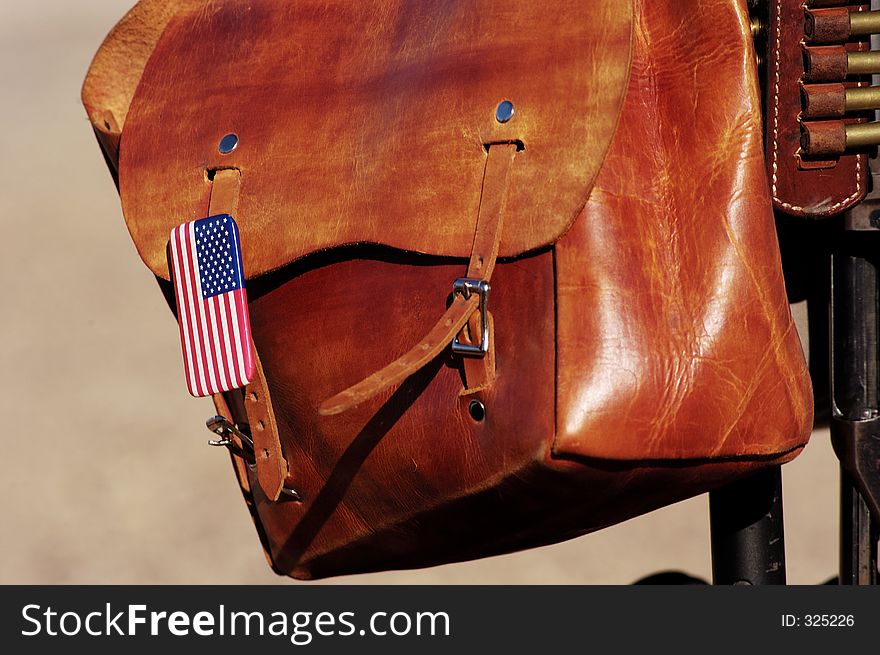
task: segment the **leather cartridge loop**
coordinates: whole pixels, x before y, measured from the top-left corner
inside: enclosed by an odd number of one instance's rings
[[[288,465],[283,455],[280,440],[269,393],[259,355],[254,344],[252,344],[256,366],[254,376],[245,389],[245,406],[254,447],[258,482],[268,498],[274,501],[280,497],[288,472]],[[234,216],[238,203],[241,181],[240,171],[233,169],[223,169],[215,172],[211,193],[208,215],[227,213]]]
[[[326,416],[340,414],[398,384],[427,364],[443,351],[457,335],[463,340],[468,340],[468,335],[482,335],[479,314],[479,298],[475,293],[467,297],[455,295],[450,306],[424,339],[402,356],[360,382],[323,402],[319,408],[319,414]],[[489,146],[475,235],[467,273],[467,277],[488,282],[494,269],[499,248],[510,168],[516,152],[516,145],[511,142]],[[492,339],[490,334],[489,353],[482,359],[465,358],[465,373],[468,391],[476,391],[489,385],[494,375],[494,355],[492,351]]]

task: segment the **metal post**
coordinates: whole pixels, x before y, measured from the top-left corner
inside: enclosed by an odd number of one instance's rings
[[[878,524],[872,520],[865,502],[858,490],[853,486],[851,478],[845,470],[841,468],[840,541],[840,569],[839,580],[841,585],[878,585],[877,557],[878,553],[877,548],[879,536],[877,530]]]
[[[710,493],[710,519],[712,550],[713,583],[717,585],[782,585],[786,582],[781,467],[776,466]]]
[[[832,259],[831,325],[832,329],[832,397],[833,403],[832,440],[841,463],[840,548],[840,583],[847,585],[869,585],[878,583],[877,555],[878,523],[872,516],[865,496],[876,505],[876,479],[871,478],[871,471],[880,461],[880,448],[875,444],[874,427],[880,414],[880,361],[878,311],[878,282],[877,259],[880,237],[871,206],[878,201],[871,197],[864,206],[848,215]]]

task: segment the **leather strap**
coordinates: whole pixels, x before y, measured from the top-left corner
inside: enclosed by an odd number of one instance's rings
[[[211,187],[208,215],[212,216],[225,213],[234,217],[238,207],[241,183],[241,172],[236,169],[221,169],[214,172],[213,183]]]
[[[494,381],[495,375],[494,322],[491,313],[487,311],[488,333],[488,350],[484,358],[470,357],[462,357],[465,386],[461,393],[462,396],[471,395],[489,388]],[[467,329],[458,335],[459,342],[479,344],[479,338],[471,339],[469,335],[482,336],[482,327],[479,312],[474,312],[465,327]]]
[[[513,142],[489,146],[483,180],[479,211],[472,250],[466,277],[488,281],[493,273],[499,249],[504,210],[506,204],[509,173],[517,148]]]
[[[257,470],[257,479],[268,499],[275,501],[280,497],[289,472],[289,466],[283,454],[271,399],[258,352],[254,348],[255,372],[253,378],[246,388],[244,404],[247,413],[251,437],[254,442],[254,452]]]
[[[402,356],[385,367],[353,386],[325,401],[319,408],[319,414],[327,416],[341,413],[375,396],[384,390],[398,384],[427,364],[448,346],[451,341],[460,331],[479,304],[479,297],[475,294],[466,300],[461,296],[456,296],[449,308],[424,339]]]
[[[469,335],[482,335],[482,328],[478,309],[479,297],[473,293],[468,299],[456,294],[449,308],[424,338],[414,347],[379,371],[322,403],[318,411],[323,416],[339,414],[398,384],[423,367],[443,351],[457,334],[463,341],[469,341]],[[466,277],[488,281],[494,269],[499,247],[510,167],[516,152],[516,144],[504,144],[489,146],[484,175],[480,205],[472,251]],[[490,352],[484,358],[465,358],[466,391],[471,392],[487,387],[494,376],[494,354]],[[490,333],[490,351],[493,347]]]
[[[515,144],[499,144],[489,148],[483,183],[478,221],[467,274],[468,278],[489,281],[494,270],[500,243],[509,179],[509,173],[516,150]],[[488,316],[489,351],[483,358],[463,357],[465,384],[464,394],[471,394],[485,389],[491,385],[495,376],[494,336],[493,322]],[[460,342],[478,344],[482,336],[482,321],[480,312],[473,312],[465,328],[458,336]]]
[[[263,491],[270,500],[276,500],[280,497],[288,472],[288,464],[283,455],[279,435],[270,397],[259,355],[253,343],[255,366],[254,377],[245,389],[245,406],[254,446],[258,482]],[[223,169],[215,172],[211,193],[208,216],[226,213],[234,216],[237,208],[241,183],[240,171],[233,169]],[[215,404],[220,405],[215,398]]]

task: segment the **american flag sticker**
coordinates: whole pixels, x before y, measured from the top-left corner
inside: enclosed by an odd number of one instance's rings
[[[174,287],[187,385],[191,395],[199,397],[243,387],[252,379],[255,369],[238,230],[234,219],[225,213],[186,223],[172,230],[170,238]]]

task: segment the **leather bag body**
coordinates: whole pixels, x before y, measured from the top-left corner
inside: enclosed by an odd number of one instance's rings
[[[169,296],[168,231],[178,223],[233,209],[240,228],[259,378],[246,389],[214,397],[218,412],[253,433],[258,459],[253,467],[233,455],[234,468],[270,562],[278,573],[309,578],[459,561],[560,541],[616,523],[792,459],[806,444],[812,424],[811,388],[785,294],[763,157],[759,92],[744,0],[550,2],[407,2],[403,0],[263,2],[142,0],[106,39],[91,68],[82,97],[119,188],[125,217],[139,254]],[[468,360],[447,347],[399,381],[334,414],[321,411],[329,399],[406,355],[456,302],[451,284],[472,269],[484,213],[495,200],[503,219],[494,247],[488,308],[489,354]],[[239,135],[238,149],[223,156],[216,144],[227,132]],[[499,121],[495,107],[506,99],[516,108],[510,120]],[[282,485],[297,489],[299,500],[278,493]],[[503,177],[495,174],[498,152],[504,152]]]

